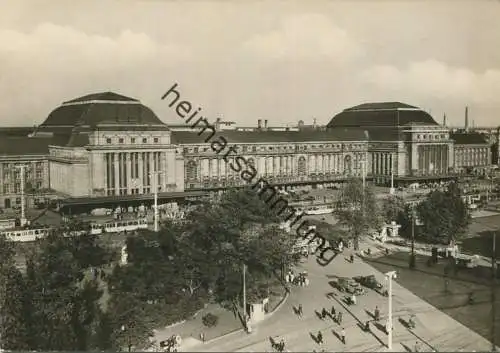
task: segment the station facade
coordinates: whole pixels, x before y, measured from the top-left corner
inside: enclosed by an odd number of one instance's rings
[[[226,129],[218,131],[235,149],[236,153],[228,157],[218,153],[199,130],[186,128],[176,129],[167,125],[138,100],[110,92],[84,96],[63,103],[52,111],[44,122],[30,132],[29,136],[0,136],[0,208],[16,207],[20,203],[21,179],[16,165],[26,165],[25,193],[32,196],[31,202],[49,195],[63,198],[113,200],[141,198],[152,194],[155,188],[161,196],[201,191],[214,191],[248,185],[229,164],[241,156],[255,171],[257,177],[284,188],[300,185],[329,185],[342,182],[351,177],[365,175],[379,183],[387,183],[392,173],[397,181],[409,181],[420,178],[444,178],[465,167],[487,166],[491,164],[491,152],[488,142],[479,138],[469,139],[451,134],[447,128],[436,123],[430,115],[416,107],[400,103],[371,103],[349,108],[334,116],[327,126],[304,129],[275,129],[260,125],[252,129]]]

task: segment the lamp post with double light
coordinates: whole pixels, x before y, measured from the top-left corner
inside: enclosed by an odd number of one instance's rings
[[[397,278],[397,274],[396,271],[390,271],[386,273],[385,272],[386,279],[388,282],[388,316],[387,327],[388,341],[387,346],[389,351],[392,350],[392,335],[393,331],[392,312],[392,280]]]
[[[154,171],[149,173],[150,177],[152,180],[152,184],[154,195],[154,231],[158,233],[159,227],[159,221],[158,200],[158,176],[164,172],[162,171]]]

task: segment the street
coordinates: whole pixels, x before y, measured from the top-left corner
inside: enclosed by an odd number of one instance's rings
[[[374,274],[381,283],[386,284],[383,275],[357,258],[354,264],[348,263],[341,253],[327,268],[319,266],[312,258],[303,266],[309,273],[310,287],[294,287],[288,300],[275,314],[254,328],[251,334],[239,332],[220,338],[212,342],[202,343],[180,348],[191,351],[223,351],[230,352],[243,351],[254,352],[272,351],[269,336],[278,342],[284,338],[286,351],[320,351],[324,349],[328,351],[377,351],[386,349],[387,335],[375,325],[371,324],[371,333],[363,332],[358,325],[372,319],[370,315],[377,305],[381,313],[380,325],[385,325],[387,314],[387,298],[371,290],[367,290],[367,294],[358,297],[357,305],[346,308],[338,291],[332,288],[328,281],[337,276],[349,276]],[[420,351],[487,350],[491,348],[489,342],[431,306],[397,284],[393,281],[393,351],[413,350],[417,341]],[[323,307],[329,311],[333,305],[344,314],[342,326],[334,322],[329,316],[322,321],[314,311],[321,312]],[[416,315],[416,328],[411,331],[405,327],[399,319],[406,321],[412,313]],[[344,327],[347,340],[345,346],[336,335]],[[323,336],[323,344],[316,344],[311,335],[316,336],[320,330]],[[303,305],[303,317],[299,318],[294,312],[294,306]],[[328,293],[335,293],[332,297],[328,297]]]

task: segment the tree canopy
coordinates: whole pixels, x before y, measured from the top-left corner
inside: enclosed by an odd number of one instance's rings
[[[67,238],[67,231],[79,229],[76,220],[36,243],[26,260],[26,270],[24,274],[15,266],[15,249],[12,243],[0,237],[0,315],[5,318],[2,329],[2,348],[20,350],[119,350],[125,348],[147,348],[152,329],[185,319],[211,299],[222,304],[236,303],[242,291],[242,267],[246,264],[248,300],[259,300],[268,295],[281,269],[296,264],[298,259],[292,252],[294,239],[277,227],[278,218],[253,189],[227,192],[215,203],[204,203],[192,210],[182,223],[164,222],[159,232],[143,231],[129,233],[126,241],[128,264],[118,264],[118,251],[105,246],[99,237],[87,234]]]
[[[359,242],[360,236],[365,235],[370,229],[379,228],[381,221],[379,209],[373,189],[369,186],[363,187],[362,180],[353,178],[343,185],[340,195],[334,206],[334,213],[340,225],[348,229],[354,241],[354,246],[356,250],[359,248]]]
[[[462,193],[457,183],[450,183],[445,190],[435,190],[431,192],[423,202],[418,205],[416,209],[418,217],[423,224],[419,228],[419,236],[428,241],[437,243],[448,244],[452,241],[458,240],[466,234],[469,225],[471,221],[469,210],[466,203],[462,199]]]

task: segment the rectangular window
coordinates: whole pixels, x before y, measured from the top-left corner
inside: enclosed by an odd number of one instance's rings
[[[155,137],[154,139],[154,143],[158,143],[159,141],[159,139]]]
[[[142,141],[142,143],[147,143],[147,138],[143,138]]]
[[[123,138],[119,138],[119,142],[120,144],[124,143],[124,139]]]
[[[107,144],[111,144],[112,143],[112,139],[111,138],[107,138],[106,141]]]
[[[4,194],[8,194],[10,191],[10,185],[8,184],[4,184],[3,187],[3,192]]]
[[[135,143],[135,138],[131,138],[131,142],[132,144]]]
[[[36,172],[36,177],[37,179],[41,179],[42,177],[42,171],[38,170]]]

